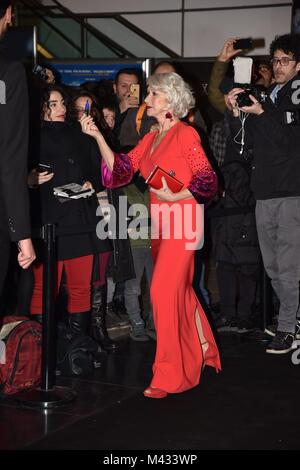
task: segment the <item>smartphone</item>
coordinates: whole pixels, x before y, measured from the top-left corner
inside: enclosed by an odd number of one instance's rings
[[[131,84],[130,87],[130,95],[136,98],[138,102],[139,105],[140,101],[140,85],[138,84]]]
[[[253,47],[253,39],[251,38],[242,38],[244,39],[239,39],[234,42],[233,47],[235,50],[240,49],[252,49]]]
[[[32,71],[34,75],[38,76],[41,79],[47,81],[49,77],[48,76],[47,70],[46,68],[39,65],[35,65]]]
[[[84,112],[85,116],[89,116],[90,114],[90,107],[89,102],[90,101],[86,100],[85,108]]]
[[[51,164],[49,164],[39,163],[37,167],[37,172],[40,173],[46,172],[51,173],[53,172],[53,168]]]

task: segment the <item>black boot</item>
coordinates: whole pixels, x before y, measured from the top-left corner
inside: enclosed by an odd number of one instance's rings
[[[74,335],[88,335],[89,331],[90,323],[90,313],[88,310],[87,312],[73,313],[69,313],[68,318],[68,323],[71,330]]]
[[[109,351],[115,351],[119,348],[118,344],[110,339],[108,335],[105,321],[106,311],[107,289],[107,284],[93,288],[92,299],[91,329],[91,337],[97,341],[104,350]]]

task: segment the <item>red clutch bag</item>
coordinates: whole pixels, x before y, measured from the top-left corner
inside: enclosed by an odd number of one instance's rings
[[[168,186],[172,192],[176,193],[180,191],[183,187],[183,183],[157,165],[150,174],[146,180],[146,183],[155,189],[161,189],[163,185],[162,181],[162,177],[164,177]]]

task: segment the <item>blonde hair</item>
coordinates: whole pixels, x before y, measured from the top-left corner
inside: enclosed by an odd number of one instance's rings
[[[192,93],[190,86],[183,80],[181,76],[174,72],[169,73],[155,74],[148,78],[147,83],[150,88],[155,91],[163,92],[166,96],[167,101],[169,106],[169,110],[172,110],[174,116],[180,119],[186,116],[191,108],[193,108],[195,104],[195,100]]]

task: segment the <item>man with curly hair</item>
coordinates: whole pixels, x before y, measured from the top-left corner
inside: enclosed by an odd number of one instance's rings
[[[278,325],[274,328],[267,328],[265,332],[274,337],[265,352],[273,354],[284,354],[292,350],[295,337],[300,333],[299,289],[300,271],[300,123],[300,76],[300,34],[287,34],[276,38],[271,44],[270,52],[275,82],[269,89],[266,101],[262,104],[250,94],[253,105],[239,108],[235,97],[245,90],[235,87],[228,95],[228,106],[232,111],[232,135],[236,136],[241,127],[240,120],[244,122],[245,136],[244,143],[241,147],[241,153],[245,155],[250,147],[253,151],[252,185],[257,202],[256,207],[256,218],[259,241],[265,268],[280,302]]]

